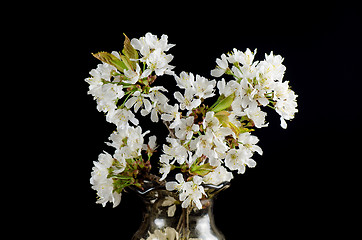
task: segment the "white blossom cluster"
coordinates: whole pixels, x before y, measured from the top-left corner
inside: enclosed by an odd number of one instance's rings
[[[97,202],[105,206],[107,202],[112,202],[114,207],[120,203],[121,199],[121,193],[113,192],[113,178],[107,178],[108,174],[108,169],[113,165],[113,159],[111,155],[105,152],[105,153],[99,155],[98,161],[94,161],[94,166],[92,170],[90,182],[93,186],[92,185],[92,189],[96,190],[99,197]]]
[[[156,136],[150,136],[148,144],[144,144],[144,136],[151,131],[143,131],[136,116],[139,111],[142,117],[149,115],[152,122],[164,122],[170,133],[162,147],[162,153],[154,166],[159,166],[160,181],[168,180],[165,188],[170,191],[177,191],[183,208],[190,206],[201,208],[201,199],[208,196],[204,184],[218,185],[233,179],[233,171],[240,174],[245,172],[246,167],[255,167],[256,163],[252,158],[255,152],[262,155],[262,150],[257,144],[259,139],[251,133],[254,129],[269,126],[265,119],[267,113],[262,111],[262,107],[272,107],[280,116],[282,128],[287,128],[286,120],[292,120],[297,110],[296,94],[290,89],[288,81],[283,81],[285,69],[282,57],[271,52],[262,62],[254,61],[255,54],[248,49],[244,52],[234,49],[232,53],[222,54],[220,59],[216,59],[217,67],[210,72],[213,77],[220,77],[225,74],[232,76],[232,80],[210,80],[202,76],[184,72],[177,75],[171,70],[175,67],[168,65],[174,56],[165,53],[175,44],[169,44],[167,35],[162,35],[160,39],[148,32],[144,37],[126,42],[123,54],[116,52],[109,54],[101,53],[97,56],[104,62],[89,72],[92,77],[85,79],[89,86],[89,93],[97,102],[97,110],[105,113],[107,121],[116,125],[117,130],[112,133],[107,144],[115,148],[114,156],[107,153],[100,154],[98,161],[94,162],[91,182],[99,197],[98,203],[112,202],[114,206],[119,204],[123,188],[132,185],[142,187],[137,174],[149,172],[150,160],[157,147]],[[155,79],[164,74],[173,75],[180,90],[172,93],[177,103],[171,106],[165,94],[168,90],[162,86],[154,86]],[[217,98],[212,106],[206,106],[203,100],[213,97]],[[176,171],[176,181],[170,181],[168,176],[171,171]]]
[[[143,57],[139,59],[142,62],[146,62],[148,68],[144,71],[143,75],[149,75],[153,71],[155,71],[156,75],[159,76],[163,75],[164,73],[169,74],[174,74],[171,70],[175,67],[168,64],[173,58],[173,55],[164,53],[166,52],[176,44],[168,44],[168,36],[163,34],[159,40],[157,36],[150,33],[146,33],[145,37],[141,37],[140,39],[132,39],[131,44],[134,48],[140,52]]]
[[[97,202],[104,206],[108,202],[112,202],[114,207],[120,203],[121,196],[121,192],[115,191],[115,182],[109,173],[111,168],[113,174],[119,174],[123,172],[128,164],[125,159],[130,159],[134,161],[142,158],[142,150],[148,153],[152,153],[156,148],[156,136],[150,136],[148,144],[144,144],[144,137],[149,131],[143,133],[139,121],[131,110],[132,107],[135,113],[142,107],[141,114],[144,116],[152,112],[151,117],[152,121],[158,121],[157,110],[158,105],[164,104],[167,99],[160,91],[168,91],[162,87],[157,87],[149,88],[147,94],[137,90],[130,92],[124,91],[131,84],[135,84],[138,80],[146,78],[154,71],[157,75],[168,74],[172,74],[172,67],[167,63],[174,57],[171,55],[166,55],[164,51],[166,51],[174,45],[167,44],[167,36],[164,34],[159,42],[153,34],[146,34],[146,37],[131,40],[135,48],[140,50],[141,54],[145,54],[140,60],[146,62],[148,67],[141,75],[139,66],[137,62],[135,71],[124,69],[123,75],[127,79],[122,79],[122,73],[113,65],[106,63],[98,64],[97,68],[90,71],[91,77],[84,80],[89,84],[89,89],[88,94],[92,95],[97,102],[97,110],[105,113],[107,121],[116,125],[117,131],[113,132],[109,138],[112,142],[106,143],[116,149],[113,158],[109,153],[100,154],[97,161],[95,161],[90,181],[97,193],[99,198]],[[127,99],[122,106],[117,106],[117,102],[123,98],[127,95]],[[120,54],[114,50],[111,54],[121,60]],[[131,176],[122,176],[126,179]],[[122,82],[128,85],[121,85]]]
[[[170,227],[166,227],[164,230],[160,230],[158,229],[153,232],[155,233],[149,233],[149,235],[147,239],[146,240],[177,240],[181,239],[180,235],[175,229]],[[201,240],[203,239],[197,238],[187,238],[190,240]],[[141,240],[145,240],[144,238],[141,238]]]
[[[273,55],[273,51],[269,55],[265,54],[265,60],[258,62],[253,60],[257,50],[255,49],[252,53],[249,48],[244,52],[238,50],[234,48],[232,53],[221,55],[221,59],[217,59],[217,68],[211,71],[211,76],[219,77],[226,73],[233,76],[235,78],[227,83],[223,79],[217,83],[220,94],[229,95],[235,92],[235,98],[233,102],[232,107],[234,114],[238,116],[243,116],[247,115],[254,123],[257,128],[268,126],[265,122],[266,113],[261,110],[260,106],[271,106],[268,104],[272,103],[272,108],[275,108],[276,112],[280,115],[281,125],[284,129],[288,127],[285,120],[290,120],[294,118],[294,114],[298,112],[296,99],[297,95],[290,89],[288,80],[283,82],[283,78],[286,68],[282,63],[284,59],[279,55]],[[232,66],[230,69],[230,63]]]

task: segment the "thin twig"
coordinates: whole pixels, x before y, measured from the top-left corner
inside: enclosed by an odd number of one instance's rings
[[[174,138],[178,138],[175,136],[174,130],[172,129],[170,129],[169,125],[170,125],[167,121],[163,120],[163,122],[169,131],[170,135]]]
[[[189,206],[186,210],[187,211],[186,216],[186,232],[185,236],[186,234],[186,239],[188,239],[190,234],[189,223],[189,214],[191,213],[192,207],[193,206]]]
[[[184,214],[185,214],[185,210],[186,209],[182,208],[182,213],[180,217],[179,221],[177,225],[176,230],[178,233],[181,233],[181,229],[183,224]]]

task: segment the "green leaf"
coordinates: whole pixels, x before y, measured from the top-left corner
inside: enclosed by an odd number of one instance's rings
[[[132,61],[129,59],[138,59],[138,53],[136,49],[132,46],[129,38],[124,34],[125,38],[124,43],[124,47],[122,51],[122,52],[126,57],[129,62],[129,63],[134,70],[136,69],[136,61]]]
[[[124,72],[124,69],[128,70],[127,69],[126,65],[118,58],[112,54],[107,52],[99,52],[95,54],[92,53],[93,56],[101,61],[105,63],[107,63],[117,68],[119,71]]]
[[[120,56],[123,62],[121,62],[125,65],[125,69],[127,70],[130,69],[134,71],[135,69],[135,67],[134,69],[132,65],[132,61],[131,61],[125,56],[120,54]]]
[[[216,113],[226,109],[229,108],[234,100],[235,96],[235,93],[234,93],[230,95],[219,102],[216,106],[211,109],[211,111],[214,111]]]
[[[109,176],[106,177],[110,178],[111,177],[112,178],[124,180],[128,180],[134,178],[130,176],[113,175],[113,174]]]
[[[215,169],[216,167],[213,166],[209,163],[201,165],[192,165],[190,171],[191,174],[196,174],[200,176],[204,176],[206,175]]]

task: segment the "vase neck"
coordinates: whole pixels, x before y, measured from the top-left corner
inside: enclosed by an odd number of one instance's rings
[[[216,227],[214,223],[213,207],[214,205],[214,196],[224,188],[212,189],[208,192],[208,198],[200,199],[201,205],[200,209],[191,204],[186,208],[182,208],[179,196],[176,192],[170,192],[163,188],[156,188],[145,191],[136,192],[143,200],[145,204],[144,218],[142,224],[132,240],[141,240],[139,239],[149,240],[151,236],[159,234],[176,234],[179,240],[184,239],[213,240],[224,240],[223,236]],[[172,238],[172,240],[176,240],[176,238]]]

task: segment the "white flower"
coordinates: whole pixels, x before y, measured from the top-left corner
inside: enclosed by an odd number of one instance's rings
[[[154,135],[149,137],[149,141],[148,144],[143,144],[142,149],[143,150],[144,150],[149,154],[153,154],[157,148],[158,147],[156,143],[156,141],[157,137]]]
[[[164,34],[163,34],[160,39],[161,40],[156,40],[154,44],[154,48],[159,48],[163,51],[166,52],[171,48],[175,46],[175,44],[169,44],[168,41],[168,36]]]
[[[258,104],[256,100],[255,101],[255,97],[258,93],[258,91],[259,89],[251,83],[252,81],[253,80],[243,78],[240,82],[240,87],[241,87],[240,91],[238,93],[239,96],[241,101],[241,105],[243,108],[247,108],[249,106],[253,106],[253,105],[257,106]]]
[[[294,118],[295,113],[299,112],[298,111],[297,106],[297,102],[296,100],[297,96],[294,91],[293,91],[289,88],[288,81],[284,81],[286,82],[276,82],[274,85],[274,100],[276,101],[275,108],[276,112],[281,116],[280,121],[281,119],[281,125],[283,129],[287,128],[287,124],[285,120],[290,120]]]
[[[179,106],[180,105],[176,104],[172,107],[171,105],[167,105],[165,108],[165,113],[161,115],[161,119],[167,121],[172,122],[170,121],[174,120],[172,124],[169,127],[172,129],[179,125],[181,122],[180,115],[181,117],[181,112],[177,111],[179,110]]]
[[[239,83],[233,80],[232,80],[227,83],[225,83],[224,77],[223,79],[219,81],[218,80],[217,87],[219,90],[219,94],[222,95],[222,94],[226,97],[227,97],[235,92],[237,92],[241,91],[241,87]]]
[[[195,132],[199,131],[199,125],[195,124],[194,123],[194,117],[192,116],[185,119],[181,119],[177,129],[176,128],[175,135],[181,140],[185,140],[183,139],[190,140]]]
[[[123,87],[119,85],[110,83],[104,84],[96,83],[98,84],[91,85],[89,89],[88,94],[91,94],[97,101],[97,107],[98,111],[108,112],[109,111],[116,108],[115,100],[122,98],[124,96]]]
[[[101,74],[98,70],[94,69],[93,69],[88,73],[93,77],[86,78],[85,80],[89,85],[89,90],[93,90],[92,89],[101,85],[103,85],[102,78],[101,79]],[[90,92],[87,93],[90,94]]]
[[[207,111],[205,118],[203,122],[203,128],[206,129],[208,128],[214,131],[217,131],[220,127],[221,125],[218,119],[214,116],[216,112],[210,111],[208,113]]]
[[[184,71],[183,70],[180,74],[180,77],[178,77],[175,73],[174,77],[177,83],[177,86],[181,88],[182,89],[190,89],[194,88],[194,75],[191,73],[188,74]]]
[[[227,127],[221,127],[215,131],[212,132],[213,136],[214,136],[213,140],[214,146],[213,150],[216,154],[218,159],[226,157],[225,156],[225,153],[229,148],[226,143],[225,141],[225,137],[231,135],[233,135],[234,137],[235,134],[231,128]],[[210,163],[214,166],[219,166],[214,164],[210,161]]]
[[[262,149],[258,146],[256,145],[259,141],[259,139],[255,136],[251,135],[250,131],[245,133],[241,133],[238,137],[238,142],[243,144],[238,146],[240,147],[238,148],[244,148],[244,150],[249,151],[248,155],[253,154],[251,153],[258,152],[261,156],[263,153]]]
[[[155,233],[149,233],[150,236],[146,239],[146,240],[179,240],[179,235],[177,231],[173,228],[169,227],[167,227],[163,230],[158,229],[153,232]],[[141,238],[141,240],[145,240],[145,239]],[[197,240],[199,239],[194,239]],[[192,240],[191,238],[190,240]]]
[[[160,102],[154,102],[152,106],[151,115],[151,121],[153,122],[157,122],[159,121],[159,117],[158,115],[163,113],[164,111],[164,109],[165,105],[163,104],[158,103]],[[145,110],[141,110],[145,112],[144,113],[144,114],[148,114]],[[142,115],[142,112],[141,113]]]
[[[269,55],[265,54],[265,61],[260,62],[260,65],[264,66],[265,70],[265,71],[264,75],[268,78],[272,79],[273,81],[276,80],[280,80],[280,82],[283,78],[286,68],[282,63],[284,59],[279,55],[273,55],[273,51],[271,51],[271,52]]]
[[[90,182],[93,186],[91,188],[97,191],[98,198],[97,203],[103,204],[101,205],[104,207],[108,201],[109,202],[113,203],[113,208],[120,204],[121,199],[121,195],[113,191],[113,181],[111,178],[107,178],[108,174],[108,168],[110,168],[113,162],[113,158],[109,153],[99,154],[98,161],[93,161],[94,165],[92,170]]]
[[[201,100],[199,99],[194,99],[194,92],[190,91],[185,91],[185,96],[184,96],[179,92],[178,91],[174,93],[174,97],[177,99],[180,104],[180,109],[183,110],[188,109],[186,110],[191,110],[198,107],[201,103]]]
[[[235,96],[234,100],[231,105],[232,109],[232,113],[237,116],[244,116],[246,115],[245,111],[245,107],[243,107],[244,103],[244,99],[239,96]]]
[[[229,149],[225,141],[225,137],[229,135],[234,135],[233,131],[228,127],[222,127],[219,121],[219,119],[214,116],[215,114],[212,110],[206,113],[205,118],[203,122],[203,128],[206,132],[204,137],[201,135],[195,140],[198,141],[195,146],[197,155],[203,154],[208,157],[211,165],[216,167],[220,165],[220,159],[225,158],[225,152]],[[194,146],[195,142],[192,142],[192,146]]]
[[[206,131],[205,135],[201,135],[197,138],[191,141],[191,142],[190,146],[192,150],[196,150],[195,152],[195,156],[200,157],[203,155],[207,156],[208,158],[213,159],[218,157],[216,152],[215,152],[213,148],[214,146],[214,136],[211,130],[210,131]]]
[[[248,66],[252,65],[254,58],[255,55],[257,51],[257,49],[254,50],[254,53],[249,50],[251,49],[247,48],[247,49],[245,52],[245,53],[234,48],[233,51],[234,51],[233,54],[229,55],[228,59],[230,63],[240,62],[242,65],[248,65]]]
[[[127,78],[129,78],[129,80],[124,80],[123,82],[130,84],[135,84],[140,78],[140,70],[141,70],[137,62],[136,67],[136,71],[130,70],[125,70],[124,73]]]
[[[124,155],[117,151],[116,151],[114,155],[113,154],[114,159],[118,162],[117,165],[117,167],[113,167],[113,173],[115,174],[122,173],[125,169],[127,165],[126,159],[125,159]]]
[[[174,46],[176,45],[174,44],[168,44],[168,36],[164,34],[162,35],[160,41],[157,37],[157,36],[150,33],[146,33],[145,37],[141,37],[140,39],[133,38],[131,41],[131,45],[136,49],[140,51],[143,56],[148,56],[148,54],[147,54],[150,50],[151,49],[159,49],[166,52],[167,51]]]
[[[143,146],[144,139],[143,137],[149,132],[142,133],[142,128],[139,126],[135,128],[128,125],[125,129],[121,129],[112,133],[109,138],[112,142],[109,142],[106,144],[115,148],[116,148],[116,152],[117,154],[121,154],[125,159],[132,158],[136,158],[141,155],[141,151]]]
[[[131,41],[131,45],[142,54],[143,58],[140,59],[143,63],[148,56],[149,56],[151,48],[154,48],[155,43],[157,40],[157,36],[154,35],[150,33],[146,33],[145,37],[141,37],[140,39],[133,38]]]
[[[164,53],[172,47],[176,45],[172,44],[167,44],[168,39],[168,35],[162,35],[160,41],[157,36],[150,33],[147,33],[145,36],[138,39],[133,38],[131,41],[131,44],[137,51],[138,49],[143,57],[139,60],[142,62],[146,62],[149,70],[146,70],[147,74],[151,74],[150,70],[155,72],[158,76],[165,74],[164,73],[172,75],[173,73],[171,70],[175,67],[168,64],[173,58],[173,55]]]
[[[169,156],[171,161],[171,159],[176,159],[179,164],[183,164],[186,160],[188,156],[188,154],[186,148],[183,146],[181,144],[179,139],[167,138],[167,142],[171,143],[171,146],[163,145],[163,152]]]
[[[244,79],[254,79],[256,76],[256,66],[259,62],[253,62],[254,58],[255,55],[257,50],[255,48],[254,53],[249,50],[251,49],[246,49],[245,53],[234,48],[234,51],[231,55],[230,53],[228,59],[230,63],[233,63],[232,71],[234,75],[235,78],[235,76],[239,79],[237,80]],[[239,64],[240,62],[241,66]]]
[[[105,152],[103,153],[101,153],[98,157],[98,162],[93,161],[94,165],[92,175],[91,180],[90,178],[91,184],[92,184],[103,181],[107,178],[108,172],[108,168],[112,166],[113,160],[112,156],[109,153]]]
[[[157,102],[163,104],[167,103],[169,99],[162,93],[162,91],[167,92],[168,92],[168,90],[162,86],[156,86],[151,88],[150,87],[149,94],[150,100],[153,102]]]
[[[183,188],[183,186],[185,183],[184,179],[181,173],[177,173],[179,174],[176,174],[175,178],[177,181],[178,182],[173,181],[169,182],[166,183],[166,189],[169,191],[177,190],[177,191],[181,192]]]
[[[115,149],[119,149],[124,146],[125,146],[125,142],[123,140],[127,139],[128,137],[130,127],[128,126],[127,125],[126,129],[118,131],[114,131],[108,138],[111,142],[106,142],[107,145],[110,146],[114,147]]]
[[[108,112],[106,116],[106,120],[111,123],[114,123],[117,127],[117,129],[123,129],[127,127],[128,123],[128,121],[132,122],[134,125],[138,125],[139,123],[138,119],[136,118],[135,117],[135,116],[131,111],[124,108],[120,108],[122,109],[112,109]]]
[[[207,184],[219,185],[220,184],[224,182],[230,182],[233,178],[233,174],[230,172],[224,167],[220,165],[221,166],[219,166],[211,172],[206,175],[203,179],[203,181]]]
[[[150,101],[144,97],[149,97],[148,94],[144,94],[139,91],[136,91],[130,99],[129,98],[125,104],[125,106],[129,109],[131,109],[133,105],[134,107],[134,111],[136,112],[138,111],[140,107],[144,105],[145,108],[141,112],[142,116],[144,116],[150,113],[152,109],[152,105]]]
[[[101,80],[102,79],[106,81],[111,81],[112,71],[117,71],[117,69],[113,66],[109,64],[105,63],[101,63],[103,64],[98,64],[96,69],[94,69],[89,72],[90,74],[93,78],[86,79],[86,83],[87,82],[91,85],[93,85],[100,82]]]
[[[148,96],[152,102],[151,118],[152,122],[158,122],[159,120],[159,116],[157,115],[161,114],[161,117],[164,112],[165,112],[168,105],[167,102],[170,100],[160,91],[167,91],[168,90],[161,86],[155,86],[157,87],[153,87],[149,90],[150,92],[148,95]]]
[[[289,88],[289,81],[281,82],[278,81],[273,84],[274,96],[273,100],[277,101],[283,99],[287,99],[289,98],[289,94],[291,90]]]
[[[142,133],[142,128],[139,126],[135,128],[133,127],[129,127],[127,133],[127,144],[126,146],[129,152],[128,155],[130,156],[134,156],[136,157],[141,155],[141,152],[140,152],[142,148],[144,140],[144,137],[149,131]]]
[[[138,63],[136,63],[136,69],[135,71],[131,70],[125,70],[125,72],[124,73],[127,78],[129,78],[129,80],[123,80],[123,82],[130,84],[136,84],[140,78],[141,79],[148,77],[151,72],[149,71],[144,71],[141,76],[140,74],[140,70],[141,70]]]
[[[286,124],[285,120],[290,120],[294,118],[294,114],[298,112],[297,106],[297,102],[291,98],[289,99],[277,101],[277,102],[275,105],[276,112],[281,116],[280,121],[281,119],[281,124],[282,128],[286,129],[287,127],[287,122]]]
[[[198,209],[201,209],[202,207],[200,200],[202,197],[202,195],[206,195],[204,188],[200,185],[203,181],[201,177],[197,176],[193,176],[192,182],[189,182],[185,183],[182,190],[183,190],[179,197],[180,201],[183,201],[182,205],[182,208],[186,208],[191,204],[189,203],[194,203]]]
[[[200,98],[200,99],[203,98],[204,99],[212,97],[216,94],[214,94],[214,90],[216,83],[215,79],[210,81],[204,77],[197,75],[196,76],[196,81],[194,82],[194,86],[196,93],[194,94]]]
[[[289,120],[294,118],[294,114],[299,111],[295,108],[297,107],[297,102],[291,98],[290,99],[278,100],[275,106],[277,113],[283,117],[284,119]]]
[[[155,49],[149,56],[146,60],[146,62],[149,68],[150,69],[154,71],[155,71],[156,75],[159,76],[163,75],[165,73],[171,75],[174,73],[171,70],[175,67],[168,64],[173,58],[173,55],[169,54],[166,55],[166,54],[161,51],[161,49]]]
[[[258,106],[255,104],[253,104],[253,105],[246,109],[245,112],[250,119],[253,120],[254,123],[257,128],[266,127],[268,126],[268,123],[265,124],[265,118],[267,114],[266,112],[261,111],[260,107],[256,107]]]
[[[170,160],[174,158],[173,157],[169,155],[165,154],[162,154],[160,157],[159,161],[161,166],[160,165],[159,173],[162,174],[162,178],[161,176],[160,181],[162,181],[166,178],[169,173],[171,169]]]
[[[193,177],[192,181],[185,182],[181,173],[177,173],[175,178],[178,182],[171,181],[166,183],[166,189],[169,191],[177,190],[179,193],[179,200],[183,202],[181,206],[183,207],[181,208],[187,208],[192,202],[199,209],[203,208],[202,207],[200,200],[202,197],[202,195],[206,195],[204,188],[200,185],[203,181],[201,177],[197,176]]]
[[[234,47],[233,52],[232,52],[227,55],[229,55],[228,57],[228,61],[233,64],[233,63],[240,62],[241,62],[244,54],[243,52],[235,48]]]
[[[250,167],[254,167],[255,165],[255,161],[249,158],[253,155],[249,151],[245,151],[241,149],[232,149],[230,150],[229,150],[225,159],[225,166],[229,168],[231,170],[238,170],[238,174],[243,174],[245,171],[245,165],[247,165]]]
[[[215,77],[219,77],[223,75],[226,71],[228,69],[228,65],[227,58],[225,54],[222,54],[221,57],[221,59],[217,58],[216,61],[217,65],[216,69],[211,70],[210,74]]]

